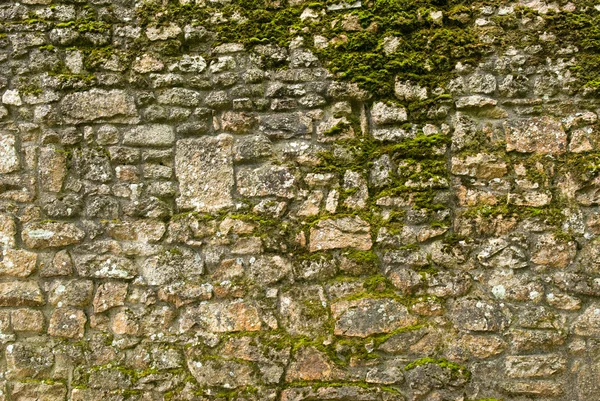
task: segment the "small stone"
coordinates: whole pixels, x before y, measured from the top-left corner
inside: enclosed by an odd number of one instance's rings
[[[40,222],[28,224],[23,230],[22,238],[26,246],[33,249],[53,247],[60,247],[80,243],[86,235],[83,231],[73,224],[60,222]]]
[[[3,94],[2,99],[2,103],[7,105],[20,106],[23,104],[19,93],[18,90],[8,90]]]
[[[460,329],[475,331],[499,331],[507,327],[509,320],[505,315],[502,308],[498,305],[484,301],[468,299],[462,299],[457,301],[453,308],[452,315],[455,326]]]
[[[547,116],[535,117],[525,120],[516,120],[504,123],[504,127],[506,134],[506,150],[510,151],[514,150],[523,153],[533,153],[531,152],[555,154],[565,153],[567,145],[567,136],[560,121]]]
[[[421,101],[427,99],[427,88],[419,86],[419,85],[409,81],[402,81],[396,80],[395,87],[395,94],[398,99],[408,101]]]
[[[123,144],[131,146],[169,146],[173,145],[175,138],[174,132],[172,127],[168,125],[154,124],[149,125],[139,125],[124,133],[123,138]]]
[[[175,166],[176,177],[179,181],[180,195],[177,199],[177,206],[182,209],[192,209],[202,212],[213,212],[225,208],[233,206],[232,190],[234,183],[232,154],[233,136],[222,134],[216,137],[205,137],[198,139],[184,139],[177,141],[176,147]]]
[[[73,266],[72,259],[67,250],[61,250],[55,254],[52,263],[46,265],[42,265],[40,271],[40,276],[44,277],[67,276],[72,274]]]
[[[42,311],[29,309],[18,309],[11,312],[11,323],[14,331],[20,331],[35,332],[39,333],[44,331],[44,315]]]
[[[310,252],[321,250],[344,248],[348,247],[363,250],[369,250],[372,246],[372,242],[370,232],[370,225],[357,216],[329,219],[319,221],[310,231]]]
[[[112,329],[115,334],[120,335],[137,335],[140,328],[138,320],[130,310],[122,310],[115,314],[112,320]]]
[[[95,278],[120,279],[132,279],[137,273],[137,269],[130,259],[123,256],[107,254],[101,255],[87,254],[73,255],[74,264],[78,275],[82,277]]]
[[[3,257],[0,261],[0,276],[28,277],[35,270],[37,261],[37,254],[29,251],[21,250],[4,249],[2,252]]]
[[[11,282],[4,282],[0,283],[0,306],[10,306],[14,307],[19,306],[41,306],[45,304],[44,297],[36,281],[13,281]]]
[[[19,157],[17,153],[15,142],[15,138],[13,134],[8,134],[0,133],[0,153],[2,156],[0,159],[0,173],[5,174],[13,172],[18,170],[20,166]]]
[[[86,315],[82,310],[71,308],[56,308],[51,316],[48,331],[51,336],[64,337],[75,339],[83,338],[85,331],[85,325],[87,321]]]
[[[320,351],[313,347],[302,347],[295,353],[294,358],[287,370],[285,378],[286,382],[305,381],[326,381],[331,379],[335,366],[325,353]]]
[[[464,175],[480,179],[490,179],[502,177],[508,173],[506,162],[493,155],[480,153],[473,156],[468,156],[464,159],[457,157],[453,157],[451,170],[452,174],[459,175]]]
[[[150,27],[146,29],[146,35],[150,41],[164,40],[171,39],[175,38],[183,32],[180,27],[172,23],[171,24],[163,26],[154,27]]]
[[[107,282],[99,285],[93,301],[94,313],[101,313],[114,307],[124,305],[128,289],[128,284],[120,282]]]
[[[156,72],[161,70],[165,67],[162,61],[149,54],[143,54],[142,56],[137,58],[133,64],[133,70],[137,72],[142,74],[150,72]]]
[[[0,214],[0,247],[5,248],[14,248],[16,245],[16,225],[14,220],[11,216],[4,214]]]
[[[16,382],[11,385],[11,400],[18,401],[30,401],[34,400],[53,401],[61,401],[65,399],[67,395],[67,389],[64,383],[58,382],[50,384],[42,382]]]
[[[459,98],[456,102],[456,109],[479,108],[495,106],[498,102],[494,99],[490,98],[479,95],[473,95]]]

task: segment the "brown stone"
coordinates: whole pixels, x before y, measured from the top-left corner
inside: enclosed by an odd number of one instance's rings
[[[45,147],[40,149],[39,162],[38,160],[39,172],[39,180],[42,190],[50,192],[59,192],[61,189],[65,178],[67,165],[67,156],[65,152],[53,147]]]
[[[513,150],[523,153],[548,153],[552,154],[565,153],[567,146],[567,135],[559,121],[547,116],[542,116],[524,120],[517,120],[503,123],[506,134],[506,148],[508,152]]]
[[[94,312],[97,313],[101,313],[111,308],[124,305],[125,299],[127,295],[128,285],[127,283],[119,282],[107,282],[99,285],[96,292],[93,302]]]
[[[48,334],[59,337],[65,337],[73,339],[78,339],[83,338],[85,331],[85,325],[87,321],[86,315],[82,310],[71,308],[56,308],[52,314],[49,323]]]
[[[30,248],[35,249],[54,247],[60,247],[80,243],[86,234],[74,224],[61,222],[40,222],[28,224],[22,231],[22,238],[26,246]]]
[[[357,216],[334,219],[320,220],[310,231],[310,252],[322,250],[341,248],[355,248],[361,250],[369,250],[372,246],[372,241],[370,233],[370,225]]]
[[[36,267],[37,259],[37,254],[23,250],[18,250],[6,249],[2,251],[3,258],[0,262],[0,276],[2,276],[27,277],[32,274]]]
[[[43,332],[44,328],[44,315],[41,311],[37,310],[29,309],[19,309],[11,311],[11,320],[12,326],[15,331]]]
[[[313,347],[301,347],[296,353],[292,362],[288,367],[285,380],[288,382],[292,382],[302,380],[312,381],[316,380],[321,381],[326,381],[331,379],[333,370],[335,365],[329,359],[326,354]]]
[[[14,281],[10,282],[4,282],[0,283],[0,306],[41,306],[45,304],[45,301],[41,290],[36,282],[32,281]]]
[[[11,216],[4,214],[0,214],[0,247],[5,248],[14,248],[16,245],[16,241],[15,237],[16,235],[16,225],[14,220]]]
[[[182,319],[182,328],[187,329],[194,327],[196,325],[207,331],[219,333],[243,331],[257,331],[261,329],[262,324],[258,308],[253,303],[241,301],[234,301],[232,302],[204,302],[197,306],[189,307],[185,310]]]

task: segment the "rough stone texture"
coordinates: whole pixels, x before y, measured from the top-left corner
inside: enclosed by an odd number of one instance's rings
[[[519,120],[512,122],[506,122],[504,126],[506,133],[506,147],[507,151],[517,150],[517,152],[528,153],[534,152],[556,154],[565,153],[567,145],[567,136],[561,123],[551,117],[546,116],[539,118],[534,118],[527,120]]]
[[[600,7],[591,1],[454,1],[8,0],[0,2],[0,346],[0,401],[527,401],[597,401],[600,378],[600,109],[597,28],[600,24]]]
[[[180,195],[177,199],[178,206],[183,209],[191,209],[203,212],[210,212],[233,206],[232,192],[234,183],[232,157],[232,148],[233,138],[229,135],[222,134],[217,137],[207,137],[200,139],[187,139],[176,141],[175,171],[180,187]]]

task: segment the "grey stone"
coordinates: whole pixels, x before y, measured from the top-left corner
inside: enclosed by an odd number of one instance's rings
[[[19,157],[17,153],[15,142],[15,138],[13,134],[8,134],[0,133],[0,154],[3,156],[0,160],[0,173],[5,174],[13,172],[18,170],[20,166]]]
[[[567,136],[560,122],[547,115],[542,117],[534,117],[530,119],[522,120],[508,121],[504,123],[504,127],[506,134],[506,150],[510,151],[514,150],[523,153],[530,153],[534,152],[539,153],[559,154],[565,152],[567,148]]]
[[[172,127],[168,125],[154,124],[149,125],[143,125],[137,126],[124,133],[123,138],[123,145],[142,146],[171,146],[175,140],[175,136]]]
[[[60,109],[65,116],[65,120],[70,123],[79,123],[97,121],[134,122],[137,112],[133,97],[122,90],[110,90],[92,89],[92,90],[70,94],[65,96],[60,103]]]
[[[296,179],[287,166],[279,166],[271,164],[264,164],[257,168],[243,167],[237,172],[237,188],[239,193],[243,196],[253,197],[262,196],[274,196],[286,198],[291,198],[295,196]]]
[[[234,176],[232,154],[233,139],[231,135],[222,134],[216,137],[205,137],[198,139],[183,139],[176,142],[175,169],[176,176],[179,182],[180,195],[177,199],[177,204],[180,209],[191,209],[203,212],[212,212],[233,206],[232,190],[234,183]]]

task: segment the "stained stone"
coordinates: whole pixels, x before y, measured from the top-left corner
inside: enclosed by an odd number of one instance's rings
[[[70,94],[66,95],[60,103],[60,107],[68,122],[73,123],[90,122],[98,120],[109,120],[117,122],[124,122],[131,121],[131,117],[136,116],[137,112],[133,97],[122,90],[110,90],[92,89],[92,90]]]

